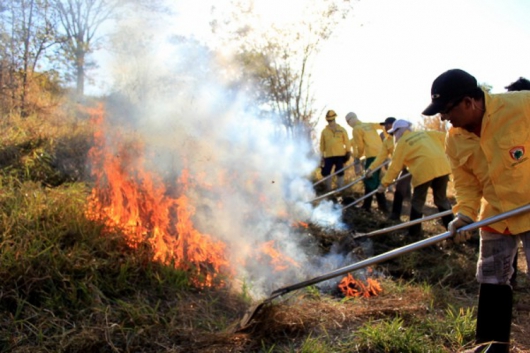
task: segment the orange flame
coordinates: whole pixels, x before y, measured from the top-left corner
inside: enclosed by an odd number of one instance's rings
[[[185,169],[178,181],[181,190],[179,197],[171,197],[165,187],[160,177],[144,168],[145,159],[142,153],[144,146],[137,137],[126,141],[124,137],[116,134],[110,137],[117,143],[116,151],[111,151],[105,140],[105,136],[111,135],[109,131],[105,131],[103,106],[90,110],[91,117],[97,128],[94,134],[94,146],[88,153],[93,166],[92,173],[96,180],[89,199],[87,215],[90,219],[102,221],[108,228],[120,229],[126,236],[130,246],[135,247],[142,243],[148,243],[154,251],[153,260],[168,264],[173,264],[178,268],[188,271],[193,275],[192,279],[197,286],[211,286],[219,275],[230,271],[229,263],[226,259],[226,245],[206,234],[202,234],[195,229],[191,219],[195,210],[185,192],[189,185],[189,175]]]
[[[365,285],[361,280],[357,280],[350,274],[346,275],[338,285],[339,289],[345,296],[352,297],[367,297],[376,296],[383,291],[380,285],[375,279],[368,278]]]
[[[264,243],[261,249],[261,251],[270,257],[271,264],[273,265],[276,271],[283,271],[289,268],[290,265],[299,268],[300,266],[296,261],[287,256],[283,255],[277,250],[274,247],[274,240]]]
[[[298,222],[294,222],[292,225],[293,227],[302,228],[308,229],[309,228],[309,224],[305,222],[300,221]]]

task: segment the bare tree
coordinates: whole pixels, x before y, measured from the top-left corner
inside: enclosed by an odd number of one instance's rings
[[[312,88],[312,70],[314,61],[324,42],[329,39],[339,22],[348,16],[352,8],[349,1],[335,0],[322,0],[304,4],[304,13],[293,17],[295,21],[260,29],[253,25],[260,22],[259,14],[255,12],[253,0],[233,0],[231,12],[223,14],[222,10],[211,24],[214,32],[225,37],[224,45],[236,44],[236,60],[243,69],[238,72],[237,80],[242,86],[246,86],[249,92],[254,95],[264,113],[279,115],[288,132],[295,133],[297,128],[302,126],[305,134],[316,125],[315,116],[316,112],[314,92]]]
[[[2,7],[1,15],[2,23],[0,29],[3,33],[0,37],[0,49],[3,55],[2,66],[2,93],[6,94],[5,87],[10,92],[12,100],[11,106],[18,108],[23,117],[28,114],[26,102],[30,80],[35,73],[38,65],[48,49],[56,43],[54,18],[50,8],[50,0],[13,0]]]
[[[83,96],[87,65],[91,64],[87,60],[87,55],[93,51],[98,39],[97,35],[99,29],[104,22],[110,19],[119,3],[117,0],[52,0],[64,32],[62,46],[64,53],[75,78],[76,86],[76,92],[79,97]]]

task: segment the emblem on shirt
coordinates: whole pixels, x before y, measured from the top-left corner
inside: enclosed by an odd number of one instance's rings
[[[515,147],[511,148],[509,152],[512,159],[517,161],[521,159],[524,155],[525,153],[525,147],[523,146],[517,146]]]

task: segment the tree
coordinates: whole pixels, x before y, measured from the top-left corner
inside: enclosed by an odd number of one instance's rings
[[[422,116],[422,120],[419,122],[418,127],[421,130],[432,130],[444,132],[447,132],[450,126],[448,121],[442,121],[438,115],[433,115],[435,116]]]
[[[13,0],[1,9],[0,48],[2,54],[1,69],[2,93],[10,92],[11,98],[11,106],[17,108],[23,116],[28,115],[27,98],[30,81],[36,70],[39,63],[49,48],[57,43],[55,35],[56,29],[54,18],[50,8],[50,0]]]
[[[119,3],[117,0],[52,0],[64,32],[62,43],[62,48],[76,83],[76,93],[78,97],[82,97],[84,93],[84,86],[87,66],[91,64],[87,59],[87,55],[93,51],[98,39],[97,34],[99,29],[104,22],[110,19]]]
[[[255,98],[264,114],[273,114],[280,117],[283,125],[290,134],[296,133],[297,128],[302,127],[304,135],[316,124],[315,117],[316,111],[314,93],[312,87],[312,65],[324,42],[329,39],[340,20],[344,19],[350,13],[351,5],[349,1],[335,0],[323,0],[304,3],[300,14],[292,14],[293,21],[278,24],[274,23],[260,28],[254,24],[263,23],[263,19],[255,10],[255,2],[251,0],[234,1],[226,14],[219,10],[217,17],[211,24],[213,32],[224,37],[223,46],[234,46],[235,58],[242,70],[234,70],[239,87],[246,87],[247,91]]]

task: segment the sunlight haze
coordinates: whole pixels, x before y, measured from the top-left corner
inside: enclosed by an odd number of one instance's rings
[[[530,0],[451,0],[435,1],[413,0],[362,0],[354,3],[353,16],[339,25],[331,39],[324,44],[313,68],[314,90],[318,100],[316,109],[323,115],[327,109],[334,109],[339,115],[338,123],[346,126],[344,116],[351,111],[357,113],[361,121],[379,122],[390,116],[406,119],[416,123],[421,120],[421,112],[429,103],[431,82],[441,73],[451,68],[461,68],[475,76],[479,82],[491,85],[493,92],[503,92],[505,86],[522,76],[530,78],[530,51],[527,46],[530,35]],[[168,30],[186,36],[193,36],[205,42],[214,43],[215,39],[210,30],[212,6],[223,9],[228,0],[180,1],[173,6],[177,16]],[[256,0],[255,8],[263,19],[256,26],[262,27],[299,21],[305,1],[299,0]],[[317,132],[325,125],[324,119],[319,117]],[[101,62],[101,71],[105,71],[105,63]]]

